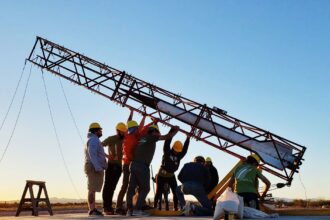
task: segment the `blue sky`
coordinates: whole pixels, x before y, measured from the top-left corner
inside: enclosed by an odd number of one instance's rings
[[[329,72],[330,1],[311,1],[46,1],[1,1],[0,14],[0,72],[1,76],[0,99],[0,121],[4,117],[26,58],[31,50],[37,35],[79,52],[118,69],[124,70],[139,78],[196,101],[225,109],[230,115],[308,147],[304,163],[300,171],[301,179],[307,190],[307,198],[330,198],[328,160],[330,142],[328,138],[330,119],[328,115],[330,109],[329,92],[330,76]],[[0,200],[10,200],[19,199],[26,179],[46,180],[50,197],[86,198],[86,181],[83,171],[83,146],[71,120],[57,77],[44,73],[64,156],[79,194],[76,194],[65,171],[53,131],[39,69],[32,67],[32,73],[22,113],[11,144],[0,166],[1,185],[0,190]],[[106,100],[68,82],[62,81],[81,134],[85,137],[88,124],[93,121],[99,121],[104,128],[104,136],[113,134],[115,124],[119,121],[126,121],[128,110],[121,108]],[[220,176],[224,176],[238,159],[197,142],[193,142],[183,163],[190,161],[195,156],[201,153],[205,156],[213,155]],[[19,93],[4,127],[0,132],[0,155],[4,151],[18,111],[23,89],[30,67],[28,62]],[[273,191],[274,196],[293,198],[305,198],[305,192],[297,174],[290,188]],[[159,144],[153,162],[154,173],[159,168],[162,144]],[[275,184],[281,180],[266,174]],[[179,134],[178,139],[185,138]]]

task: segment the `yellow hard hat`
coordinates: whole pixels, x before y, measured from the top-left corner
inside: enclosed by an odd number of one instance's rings
[[[159,131],[159,127],[155,124],[153,124],[148,128],[153,128],[157,130],[158,131]]]
[[[175,141],[172,147],[174,151],[179,153],[182,152],[183,146],[182,142],[180,141]]]
[[[260,158],[257,154],[251,154],[250,157],[254,158],[257,162],[259,164],[261,159]]]
[[[90,124],[89,129],[102,129],[99,123],[95,122],[94,122]]]
[[[127,123],[127,127],[130,128],[139,126],[137,122],[133,120],[132,120]]]
[[[124,123],[120,122],[116,125],[116,130],[118,130],[122,132],[127,132],[127,127]]]
[[[206,157],[205,161],[208,162],[212,162],[212,159],[210,157]]]

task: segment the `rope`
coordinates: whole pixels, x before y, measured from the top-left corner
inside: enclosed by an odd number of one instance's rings
[[[42,74],[42,78],[45,91],[45,93],[49,110],[54,131],[56,138],[57,143],[60,153],[65,169],[72,185],[79,199],[81,199],[81,198],[74,183],[70,173],[66,162],[64,157],[61,145],[57,131],[54,120],[52,110],[50,104],[49,98],[45,81],[43,73]]]
[[[22,99],[19,110],[14,126],[9,139],[6,146],[4,151],[1,157],[0,162],[1,163],[10,145],[12,138],[17,126],[18,121],[20,117],[21,113],[25,98],[31,74],[32,64],[31,65],[30,70],[25,87]],[[25,66],[24,64],[23,72],[24,72]],[[16,92],[15,90],[15,94],[16,96]],[[21,81],[21,78],[20,79]]]
[[[12,105],[17,93],[21,80],[24,74],[25,69],[26,65],[26,61],[25,61],[20,77],[15,90],[10,103],[4,118],[2,122],[0,127],[0,131],[1,131],[9,113],[12,106]]]
[[[306,207],[308,207],[308,202],[307,193],[304,183],[303,183],[301,178],[301,174],[299,172],[299,179],[303,188],[304,188],[305,197],[306,201]]]
[[[70,106],[63,86],[60,78],[58,78],[62,91],[63,95],[64,95],[67,106],[70,113],[71,118],[75,126],[77,133],[78,134],[83,145],[84,145],[84,142],[76,122],[75,118],[73,114]]]

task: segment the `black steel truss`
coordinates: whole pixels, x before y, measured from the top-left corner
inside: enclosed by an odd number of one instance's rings
[[[167,126],[179,125],[185,124],[185,126],[180,126],[180,131],[184,133],[189,134],[194,138],[238,158],[243,159],[243,157],[240,149],[248,150],[239,143],[232,143],[206,131],[200,129],[195,126],[201,118],[207,119],[213,123],[213,127],[217,123],[222,125],[246,136],[246,141],[253,139],[260,141],[272,141],[275,149],[278,152],[275,142],[280,142],[294,151],[295,161],[289,168],[283,165],[284,169],[279,170],[265,163],[261,165],[262,169],[286,181],[288,185],[291,184],[294,173],[297,172],[302,162],[304,153],[306,149],[305,147],[279,136],[240,120],[229,115],[224,111],[215,107],[211,108],[207,106],[191,100],[141,80],[123,71],[116,69],[61,46],[43,38],[37,37],[33,48],[27,60],[41,68],[70,81],[102,96],[124,107],[129,107],[142,114],[156,118],[162,123]],[[158,110],[147,105],[132,94],[136,94],[162,100],[181,108],[186,112],[190,112],[198,115],[198,119],[195,124],[186,124],[181,121],[177,120],[178,115],[174,116],[166,114]]]

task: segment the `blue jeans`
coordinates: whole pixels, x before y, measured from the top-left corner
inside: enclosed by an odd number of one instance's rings
[[[186,182],[179,186],[178,186],[176,191],[179,202],[181,208],[186,205],[185,199],[184,198],[184,194],[189,194],[194,196],[202,206],[196,206],[194,211],[193,209],[193,212],[198,216],[206,216],[213,215],[212,205],[210,200],[207,197],[206,192],[203,186],[200,184],[196,182]]]
[[[133,161],[130,166],[130,174],[128,188],[126,198],[127,203],[127,207],[130,211],[131,210],[133,209],[133,205],[132,200],[135,193],[135,190],[138,185],[138,191],[139,193],[137,201],[135,208],[137,210],[142,210],[142,206],[144,201],[145,201],[146,197],[150,190],[150,172],[149,167],[148,165],[136,162]]]

